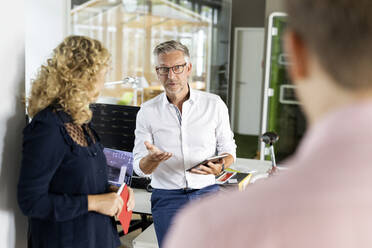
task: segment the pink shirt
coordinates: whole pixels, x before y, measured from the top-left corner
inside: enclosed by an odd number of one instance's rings
[[[329,114],[309,130],[296,153],[288,163],[293,168],[267,180],[251,185],[243,192],[221,193],[217,196],[213,196],[185,209],[175,220],[175,224],[168,235],[165,247],[172,248],[193,247],[214,248],[223,247],[288,248],[325,247],[329,248],[372,247],[372,101],[348,106]]]

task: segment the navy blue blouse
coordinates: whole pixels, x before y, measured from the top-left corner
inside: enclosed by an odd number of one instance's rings
[[[24,130],[22,166],[18,186],[18,199],[19,205],[24,214],[29,217],[29,243],[32,248],[46,247],[50,248],[71,247],[107,248],[118,247],[120,243],[115,224],[113,218],[94,212],[88,212],[87,194],[99,194],[108,192],[106,161],[102,147],[94,130],[90,127],[96,137],[97,142],[89,142],[87,147],[79,146],[67,133],[64,123],[71,122],[71,117],[62,111],[54,111],[54,107],[48,107],[38,113]]]

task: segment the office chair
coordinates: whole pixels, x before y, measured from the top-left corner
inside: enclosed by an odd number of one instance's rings
[[[106,147],[114,149],[127,151],[132,152],[134,145],[134,141],[135,137],[134,133],[136,125],[136,117],[140,107],[119,105],[95,103],[90,106],[92,110],[93,114],[92,121],[92,125],[99,135],[102,144]]]

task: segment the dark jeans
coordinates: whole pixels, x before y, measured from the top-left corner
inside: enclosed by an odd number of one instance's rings
[[[157,237],[159,247],[161,247],[165,236],[169,228],[172,223],[172,219],[180,209],[186,205],[189,201],[198,199],[203,196],[209,193],[217,192],[219,189],[219,185],[212,185],[201,189],[179,189],[175,190],[153,189],[151,200],[151,207],[155,230]]]

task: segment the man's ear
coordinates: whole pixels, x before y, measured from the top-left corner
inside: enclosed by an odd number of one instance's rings
[[[190,77],[192,70],[192,66],[191,62],[188,62],[185,69],[188,77],[189,75]]]
[[[192,65],[190,61],[187,65],[187,69],[191,74],[192,69]]]
[[[290,61],[290,65],[288,68],[288,72],[290,76],[294,82],[305,78],[308,76],[309,68],[308,69],[309,63],[309,58],[308,49],[305,44],[302,38],[294,31],[290,29],[286,31],[284,38],[284,47],[285,51],[289,54]]]

